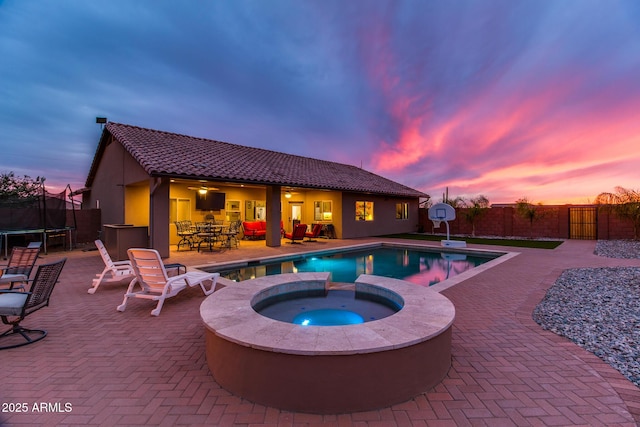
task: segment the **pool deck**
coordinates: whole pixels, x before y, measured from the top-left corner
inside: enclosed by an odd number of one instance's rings
[[[115,311],[126,289],[126,284],[103,284],[93,296],[87,293],[94,275],[104,268],[97,251],[48,252],[39,262],[49,261],[69,257],[49,307],[29,316],[23,323],[25,327],[44,328],[50,335],[36,344],[0,352],[0,426],[41,425],[155,425],[278,426],[342,426],[603,425],[636,426],[640,421],[640,389],[600,359],[565,339],[543,330],[531,319],[531,311],[564,269],[577,267],[640,266],[640,260],[609,259],[593,255],[595,242],[570,240],[553,250],[468,245],[472,248],[517,252],[521,254],[441,292],[456,305],[452,347],[452,367],[442,383],[409,401],[379,410],[333,415],[295,413],[255,404],[234,396],[218,386],[209,373],[204,354],[204,330],[198,309],[205,298],[199,288],[187,289],[165,303],[160,317],[149,316],[154,302],[133,299],[124,313]],[[179,262],[191,266],[362,243],[372,239],[352,240],[328,240],[269,249],[262,242],[241,242],[241,248],[218,253],[172,252],[168,262]],[[26,403],[27,412],[7,412],[9,404]],[[49,411],[35,411],[41,403],[49,404]],[[65,403],[71,403],[71,411],[65,412]]]

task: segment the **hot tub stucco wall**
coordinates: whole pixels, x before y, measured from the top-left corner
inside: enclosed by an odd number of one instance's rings
[[[218,384],[232,393],[252,401],[286,410],[319,413],[339,413],[368,410],[406,401],[438,384],[445,376],[451,365],[451,326],[441,334],[429,340],[404,348],[365,354],[314,356],[277,353],[260,350],[236,344],[219,337],[210,330],[206,329],[206,349],[208,366]]]
[[[224,388],[237,395],[257,403],[300,412],[333,413],[369,410],[402,402],[430,389],[444,378],[451,365],[451,331],[456,309],[447,298],[429,289],[399,280],[379,276],[361,275],[355,285],[356,289],[399,297],[405,304],[397,313],[382,319],[355,325],[329,326],[305,326],[273,320],[257,313],[250,303],[274,292],[304,289],[307,285],[315,288],[328,281],[329,273],[301,273],[269,276],[230,285],[205,299],[200,310],[205,329],[207,363],[216,381]]]

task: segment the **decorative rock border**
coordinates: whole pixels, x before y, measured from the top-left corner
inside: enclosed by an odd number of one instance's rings
[[[333,326],[303,326],[277,321],[258,314],[252,307],[252,302],[273,292],[285,292],[326,287],[329,273],[299,273],[268,276],[233,284],[207,297],[201,306],[201,317],[205,326],[207,363],[216,381],[224,388],[251,401],[288,410],[319,413],[338,413],[374,409],[405,401],[439,383],[449,370],[451,362],[451,328],[455,315],[454,306],[447,298],[429,289],[396,279],[361,274],[356,283],[356,292],[375,293],[390,298],[400,297],[405,305],[399,312],[383,319],[355,325]]]

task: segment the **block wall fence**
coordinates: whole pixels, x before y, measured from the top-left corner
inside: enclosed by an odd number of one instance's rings
[[[101,209],[79,209],[75,211],[75,228],[74,240],[75,244],[91,243],[99,237],[100,230],[102,229],[101,216]],[[74,210],[67,210],[66,215],[66,223],[68,227],[74,227]]]
[[[528,220],[518,215],[514,207],[491,207],[480,217],[475,220],[475,236],[489,236],[535,238],[549,238],[570,239],[570,208],[578,206],[568,205],[561,206],[538,206],[542,216],[535,220],[532,227]],[[621,219],[612,212],[592,206],[586,206],[596,208],[596,224],[597,240],[634,239],[633,221]],[[449,222],[450,234],[472,235],[472,226],[466,219],[464,213],[467,209],[459,207],[456,211],[456,220]],[[428,218],[427,209],[420,209],[419,216],[419,224],[426,233],[446,233],[446,224],[441,224],[439,228],[434,228],[433,224]]]

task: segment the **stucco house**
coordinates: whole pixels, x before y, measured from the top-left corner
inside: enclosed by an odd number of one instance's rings
[[[337,238],[350,238],[415,231],[418,220],[419,198],[429,198],[426,194],[354,166],[218,141],[110,122],[104,128],[86,182],[82,205],[88,208],[101,208],[103,224],[130,224],[149,227],[149,246],[159,251],[162,256],[169,256],[169,246],[178,242],[174,221],[187,219],[196,222],[213,218],[225,221],[242,220],[251,221],[265,219],[267,225],[266,246],[281,245],[280,222],[290,232],[294,220],[309,224],[315,223],[332,224]]]

